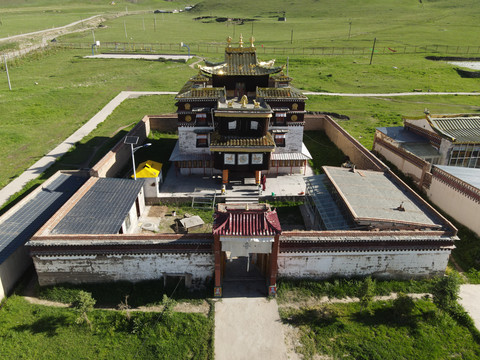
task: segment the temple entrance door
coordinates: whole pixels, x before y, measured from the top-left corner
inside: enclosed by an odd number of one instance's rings
[[[246,87],[244,82],[237,82],[235,85],[235,96],[239,98],[240,98],[244,95],[246,95],[246,90],[245,92]]]
[[[236,297],[241,296],[246,297],[267,296],[266,277],[268,270],[269,254],[254,254],[247,256],[231,257],[229,260],[226,255],[224,258],[223,281],[223,297]]]

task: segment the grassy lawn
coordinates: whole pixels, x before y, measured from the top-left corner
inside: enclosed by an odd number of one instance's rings
[[[428,299],[415,300],[415,306],[411,313],[406,315],[400,314],[394,305],[393,301],[377,301],[372,303],[369,311],[363,311],[359,303],[316,305],[306,308],[282,308],[281,317],[284,322],[298,328],[300,332],[300,341],[301,345],[297,350],[304,355],[306,359],[319,358],[378,359],[423,359],[427,360],[452,358],[467,359],[478,359],[480,355],[480,346],[468,329],[460,325],[446,313],[440,310]]]
[[[142,61],[127,62],[114,60],[101,61],[82,59],[86,52],[76,51],[52,50],[16,60],[18,63],[9,67],[13,91],[3,88],[0,92],[2,120],[0,127],[0,151],[3,155],[0,161],[0,186],[3,186],[66,138],[87,121],[122,90],[136,90],[153,91],[179,89],[189,74],[195,74],[186,64]],[[132,108],[125,114],[116,115],[126,121],[116,127],[124,126],[141,119],[145,114],[144,109]],[[151,104],[147,113],[159,113],[171,111],[173,104],[167,98]],[[113,128],[109,135],[117,128]]]
[[[158,313],[130,312],[130,320],[123,312],[94,310],[88,314],[92,324],[92,328],[74,323],[78,315],[71,309],[28,304],[22,297],[12,296],[5,301],[0,309],[0,340],[2,344],[1,358],[6,359],[114,359],[118,358],[133,359],[206,359],[213,358],[212,352],[213,318],[199,314],[181,313],[173,313],[162,316]]]
[[[334,279],[318,281],[303,279],[299,280],[285,279],[279,279],[278,284],[278,300],[280,304],[313,298],[318,299],[324,296],[341,299],[348,297],[356,297],[364,280],[360,279]],[[436,279],[412,280],[383,280],[377,279],[375,282],[375,295],[382,296],[391,294],[392,292],[413,293],[430,293]]]

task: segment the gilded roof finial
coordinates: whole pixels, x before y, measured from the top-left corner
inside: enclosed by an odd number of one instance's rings
[[[240,34],[239,47],[243,47],[244,42],[243,41],[243,36],[244,35]]]
[[[241,102],[241,106],[242,108],[246,108],[246,107],[248,103],[248,99],[246,95],[243,95],[240,102]]]
[[[250,38],[251,47],[254,47],[254,43],[255,39],[253,36],[251,37]]]
[[[229,35],[227,38],[227,47],[231,47],[231,43],[232,39]]]

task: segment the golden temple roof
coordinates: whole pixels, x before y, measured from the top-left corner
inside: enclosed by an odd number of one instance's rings
[[[261,88],[257,87],[256,94],[257,98],[270,99],[290,98],[291,99],[307,99],[307,97],[299,90],[293,87],[269,88]]]
[[[253,76],[273,74],[281,71],[283,67],[275,67],[274,65],[275,59],[267,62],[258,62],[256,54],[256,49],[253,43],[254,39],[250,39],[251,43],[249,47],[243,47],[243,38],[241,35],[238,47],[230,47],[231,38],[227,39],[228,44],[225,50],[225,62],[213,65],[207,65],[198,67],[207,74],[224,75],[249,75]]]
[[[234,148],[236,151],[245,152],[257,151],[261,150],[266,151],[273,151],[275,147],[275,143],[270,133],[262,137],[249,138],[245,137],[229,136],[221,136],[218,132],[214,132],[211,137],[210,149],[213,151],[226,151],[230,150]]]
[[[175,99],[218,99],[226,96],[225,88],[215,87],[198,87],[198,88],[191,86],[194,84],[189,81],[180,91],[177,95]]]

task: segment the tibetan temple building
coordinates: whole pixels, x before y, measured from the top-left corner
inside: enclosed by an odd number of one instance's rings
[[[188,80],[176,97],[179,140],[170,158],[174,163],[178,172],[184,175],[195,174],[210,175],[221,174],[223,183],[228,183],[230,177],[254,177],[258,185],[262,174],[297,173],[304,171],[307,160],[312,158],[303,143],[303,132],[306,97],[289,83],[293,80],[282,73],[283,67],[274,67],[274,60],[263,62],[258,60],[253,36],[250,40],[249,46],[244,46],[242,35],[237,47],[232,46],[230,37],[228,38],[224,61],[220,63],[208,63],[200,67],[200,73]]]

